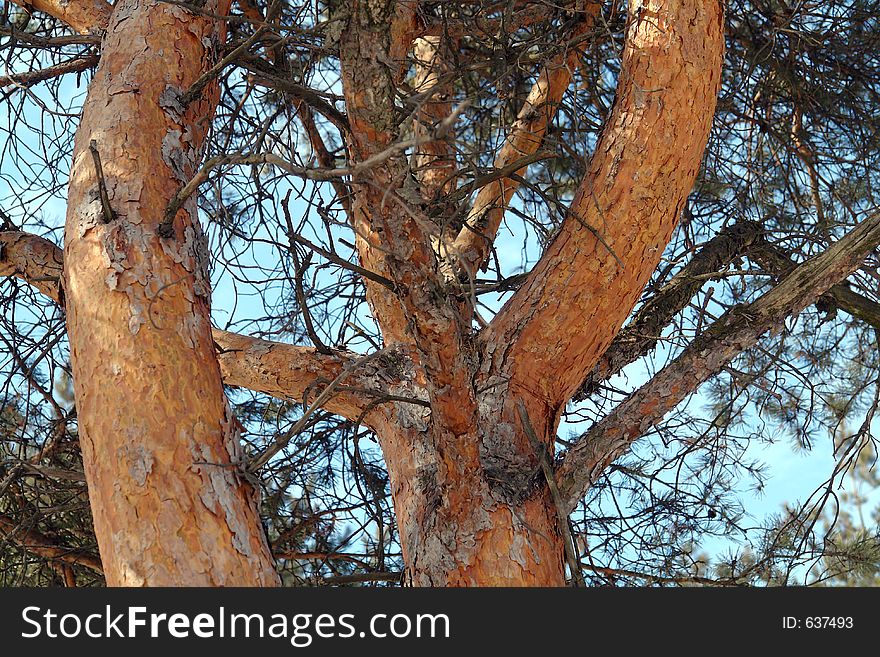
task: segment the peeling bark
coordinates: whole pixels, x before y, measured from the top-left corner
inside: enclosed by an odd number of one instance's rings
[[[437,259],[429,238],[430,223],[409,200],[404,190],[407,179],[407,165],[404,156],[395,156],[370,169],[361,180],[352,181],[356,194],[354,213],[362,265],[393,279],[398,291],[396,297],[388,296],[387,290],[368,285],[368,299],[387,341],[400,341],[405,337],[414,342],[421,364],[425,371],[435,424],[454,435],[463,435],[471,429],[476,406],[470,381],[472,355],[464,339],[470,330],[460,302],[439,275]],[[390,147],[399,139],[399,121],[394,101],[400,59],[394,56],[411,43],[413,23],[406,7],[393,2],[351,2],[351,14],[339,53],[344,93],[352,130],[350,148],[355,162],[362,162]]]
[[[419,109],[414,126],[414,137],[427,138],[429,130],[452,114],[452,86],[449,79],[443,79],[448,75],[447,48],[439,36],[418,37],[414,42],[413,53],[416,64],[416,73],[413,85],[415,91],[426,96]],[[445,138],[425,141],[418,146],[412,156],[412,169],[420,184],[420,192],[426,202],[434,201],[443,193],[449,193],[455,189],[457,168],[454,151],[449,141]]]
[[[417,347],[418,362],[431,402],[431,416],[375,426],[390,472],[408,579],[416,585],[563,585],[563,547],[558,516],[531,445],[518,419],[515,404],[521,398],[540,438],[549,445],[555,433],[560,405],[575,389],[619,327],[657,263],[699,167],[719,84],[722,43],[721,6],[715,1],[688,0],[670,7],[635,2],[616,108],[563,232],[519,292],[485,333],[482,358],[469,340],[468,312],[438,275],[440,268],[426,238],[431,227],[407,201],[405,161],[393,157],[355,183],[354,215],[362,264],[395,280],[398,296],[375,288],[369,300],[384,334],[400,341],[402,328]],[[354,3],[340,51],[343,85],[351,128],[351,150],[357,163],[387,148],[399,138],[395,104],[395,44],[401,40],[388,2]],[[614,260],[599,250],[601,241],[580,226],[584,218],[596,221],[595,206],[614,230],[613,240],[629,266],[614,278]],[[535,118],[527,107],[510,150],[538,147],[533,135],[546,129],[551,104]],[[539,84],[534,103],[552,101],[568,83],[570,72],[557,70]],[[593,312],[587,323],[588,332],[601,333],[592,342],[583,340],[585,308]],[[580,302],[588,295],[597,302],[595,310]]]
[[[561,586],[565,583],[563,548],[557,514],[539,470],[538,460],[515,413],[514,398],[498,390],[481,399],[480,415],[471,434],[460,436],[457,442],[438,445],[429,415],[411,416],[408,421],[395,414],[387,424],[377,424],[376,429],[389,471],[406,571],[406,580],[414,586]],[[537,400],[524,398],[536,430],[546,441],[556,429],[556,420]]]
[[[193,176],[203,153],[205,133],[218,96],[214,84],[186,108],[180,102],[181,95],[213,64],[222,36],[221,23],[154,0],[119,0],[103,43],[101,63],[91,84],[76,135],[66,223],[64,287],[81,446],[98,541],[108,585],[277,585],[278,579],[260,522],[253,489],[236,472],[242,457],[238,426],[225,399],[211,335],[205,246],[192,197],[176,215],[172,235],[160,236],[159,226],[173,192]],[[99,153],[114,218],[108,222],[97,193],[99,183],[89,145],[93,140]],[[223,13],[229,6],[210,4],[205,8]]]

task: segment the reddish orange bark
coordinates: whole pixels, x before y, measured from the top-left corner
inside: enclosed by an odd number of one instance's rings
[[[563,227],[523,285],[499,313],[482,339],[502,357],[496,370],[506,372],[523,387],[558,405],[568,400],[606,349],[631,311],[658,262],[678,221],[699,169],[716,103],[723,52],[723,9],[718,0],[633,1],[616,103]]]
[[[179,98],[212,63],[210,49],[219,44],[221,23],[192,14],[183,8],[151,0],[119,0],[103,43],[101,64],[91,84],[77,133],[69,187],[64,284],[81,445],[95,526],[107,581],[111,585],[275,585],[279,580],[263,534],[252,487],[236,474],[236,461],[241,458],[238,427],[224,396],[209,321],[210,290],[194,198],[178,213],[170,238],[158,235],[166,206],[176,189],[193,176],[201,158],[207,124],[215,108],[217,91],[211,87],[187,108]],[[91,143],[99,153],[113,215],[108,217],[101,202]],[[209,3],[206,8],[223,12],[227,7]]]
[[[105,30],[109,22],[114,7],[104,0],[12,0],[17,4],[26,8],[32,7],[37,10],[50,15],[66,23],[77,32],[84,34],[92,33],[96,34]]]

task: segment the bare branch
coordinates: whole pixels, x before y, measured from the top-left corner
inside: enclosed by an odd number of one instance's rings
[[[786,318],[798,314],[836,284],[855,271],[880,242],[880,214],[874,214],[821,254],[798,266],[772,289],[748,305],[735,307],[726,313],[684,350],[682,354],[584,434],[564,456],[557,469],[556,476],[566,507],[569,512],[610,463],[627,451],[633,443],[668,412],[739,354],[755,345],[764,333],[782,330]]]
[[[104,0],[11,0],[16,4],[26,9],[31,7],[56,18],[67,24],[79,34],[98,34],[106,30],[114,7]]]
[[[685,308],[693,296],[703,284],[702,275],[718,271],[735,258],[743,254],[746,248],[760,238],[763,228],[755,222],[743,221],[723,229],[714,237],[703,245],[690,261],[640,309],[625,328],[619,333],[584,381],[575,398],[581,400],[593,393],[599,384],[617,373],[624,367],[647,353],[656,346],[662,329],[668,325],[675,315]]]
[[[100,558],[78,550],[72,550],[58,546],[56,542],[41,533],[31,529],[27,529],[8,516],[0,514],[0,531],[5,539],[11,541],[35,555],[47,559],[61,562],[66,564],[83,566],[99,574],[103,574],[103,568]]]
[[[845,283],[840,283],[831,287],[827,294],[822,298],[822,302],[829,303],[880,330],[880,304],[869,299],[854,291]],[[785,276],[798,265],[782,249],[761,239],[748,253],[749,257],[759,263],[762,268],[775,275],[781,277]]]
[[[99,56],[86,56],[72,59],[40,70],[23,72],[6,76],[0,76],[0,88],[14,85],[27,86],[58,77],[67,73],[84,71],[97,65]]]
[[[522,107],[516,121],[495,160],[495,170],[507,170],[511,164],[535,154],[540,146],[565,92],[569,85],[587,42],[579,38],[591,30],[601,5],[592,2],[587,9],[583,20],[573,32],[573,46],[565,49],[543,68]],[[519,186],[515,179],[505,177],[497,181],[487,184],[480,189],[462,228],[451,247],[452,254],[459,259],[467,271],[475,272],[485,263],[509,202]],[[527,163],[509,173],[523,176],[526,172]]]

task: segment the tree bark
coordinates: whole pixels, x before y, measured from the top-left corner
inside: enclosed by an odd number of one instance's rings
[[[211,335],[206,254],[194,196],[178,211],[170,230],[160,227],[171,196],[194,175],[203,153],[205,133],[216,106],[217,88],[210,84],[190,106],[182,106],[181,96],[211,65],[222,40],[222,23],[154,0],[122,0],[116,4],[103,42],[101,62],[89,89],[75,143],[65,235],[64,286],[81,446],[97,538],[108,585],[277,585],[278,579],[260,522],[254,490],[237,472],[241,456],[238,425],[226,400]],[[222,14],[229,6],[208,2],[206,9]]]
[[[525,387],[562,405],[569,399],[610,344],[634,306],[669,241],[700,168],[720,86],[723,51],[723,8],[719,0],[632,0],[615,105],[562,228],[522,286],[497,315],[482,339],[503,358],[497,371],[506,372]]]
[[[408,583],[415,586],[564,586],[565,578],[562,537],[559,528],[559,517],[539,468],[539,462],[517,415],[514,398],[491,393],[482,399],[480,416],[469,434],[458,436],[458,440],[438,441],[430,414],[423,409],[398,414],[375,426],[389,470],[392,493]],[[533,398],[523,397],[531,422],[542,441],[549,445],[555,435],[556,420],[541,403]]]
[[[388,465],[408,580],[417,586],[564,585],[562,516],[553,503],[536,454],[519,420],[515,404],[521,400],[544,447],[552,445],[562,406],[613,338],[657,263],[696,176],[714,110],[723,48],[721,5],[715,0],[685,0],[671,3],[633,2],[617,105],[561,234],[518,292],[475,345],[469,337],[470,308],[457,296],[455,282],[443,278],[427,236],[430,226],[408,202],[404,160],[392,157],[354,182],[354,211],[363,265],[395,281],[396,296],[374,287],[369,299],[385,336],[412,341],[431,406],[431,415],[395,415],[394,422],[375,426]],[[351,129],[351,150],[356,164],[384,151],[399,138],[395,115],[395,56],[407,36],[399,8],[388,2],[353,3],[340,54],[343,86]],[[540,116],[525,115],[513,135],[533,149],[546,125],[550,107]],[[570,77],[565,73],[539,80],[536,103],[552,101]],[[600,226],[616,253],[583,226],[583,221]]]

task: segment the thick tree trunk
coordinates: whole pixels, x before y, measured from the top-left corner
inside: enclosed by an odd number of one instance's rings
[[[471,433],[446,442],[446,449],[436,447],[437,428],[430,425],[430,414],[423,409],[401,410],[376,428],[389,470],[393,498],[408,582],[417,586],[563,586],[565,581],[562,535],[559,529],[559,516],[553,504],[536,455],[517,416],[514,397],[491,392],[481,398],[480,417]],[[559,419],[535,399],[523,396],[531,422],[539,437],[550,445]]]
[[[205,248],[193,198],[177,214],[169,232],[160,228],[170,196],[194,174],[202,155],[205,134],[217,100],[212,86],[186,108],[180,97],[210,66],[220,42],[221,22],[194,15],[183,8],[150,0],[119,0],[103,43],[101,63],[91,86],[76,137],[65,238],[65,291],[81,446],[99,546],[108,585],[273,585],[279,581],[262,531],[252,487],[237,475],[239,429],[225,399],[212,339],[209,313],[210,289],[205,267]],[[99,155],[107,194],[103,194],[94,153]],[[223,12],[228,7],[209,2],[207,10]]]

